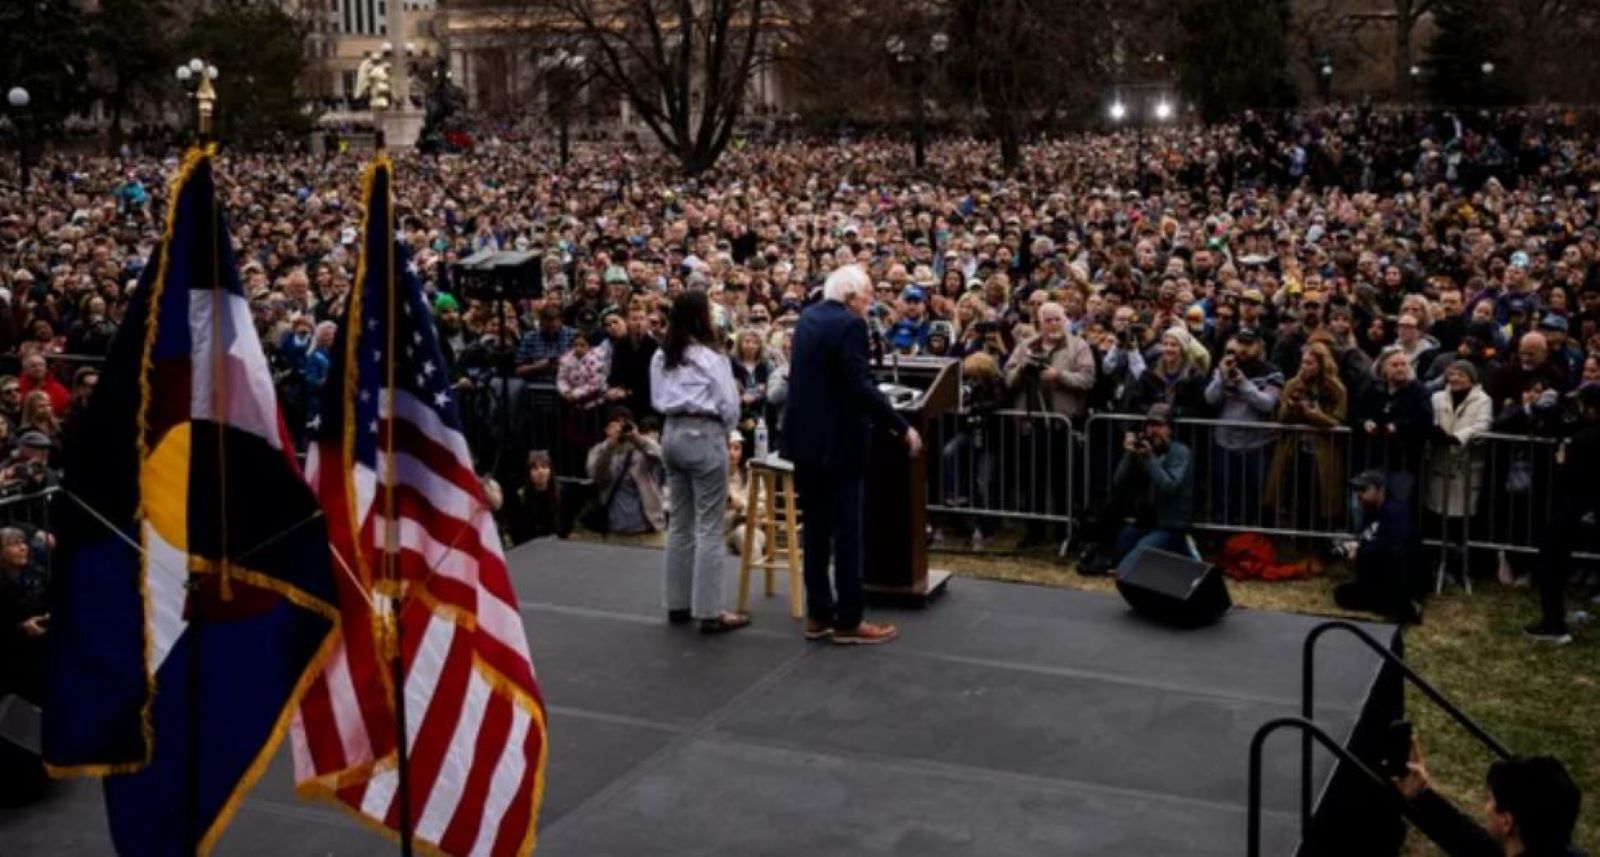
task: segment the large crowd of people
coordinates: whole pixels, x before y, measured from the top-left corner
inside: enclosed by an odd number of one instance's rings
[[[1268,509],[1285,532],[1357,531],[1362,511],[1346,485],[1354,472],[1378,471],[1386,496],[1446,523],[1478,515],[1484,496],[1518,491],[1552,497],[1551,516],[1572,523],[1549,565],[1564,569],[1593,536],[1593,483],[1572,462],[1591,461],[1600,383],[1600,142],[1578,116],[1542,110],[1471,114],[1329,110],[1240,117],[1234,124],[1150,129],[1139,146],[1130,134],[1085,133],[1029,145],[1022,173],[1004,174],[990,145],[966,139],[936,143],[919,171],[903,142],[876,138],[732,146],[711,171],[685,178],[659,153],[638,145],[579,146],[564,170],[547,147],[516,139],[483,138],[469,156],[397,156],[397,229],[428,292],[456,382],[489,403],[474,415],[526,438],[536,417],[559,416],[513,456],[516,483],[498,492],[509,533],[562,534],[581,513],[560,477],[581,477],[612,531],[662,530],[664,479],[648,369],[675,299],[688,290],[706,293],[741,395],[738,446],[776,448],[787,397],[791,329],[832,269],[859,263],[875,282],[870,318],[879,352],[961,359],[969,414],[1007,410],[1060,415],[1069,437],[1041,431],[1024,451],[1065,463],[1094,415],[1159,413],[1206,467],[1191,467],[1183,512],[1140,488],[1125,516],[1182,532],[1203,508],[1212,523],[1253,524]],[[125,157],[46,156],[28,187],[0,186],[0,354],[10,355],[0,385],[0,491],[49,481],[141,271],[160,239],[176,152]],[[292,427],[302,432],[315,413],[360,247],[360,157],[223,152],[219,179],[240,271]],[[541,275],[538,295],[496,303],[468,286],[455,263],[483,249],[534,253]],[[1536,461],[1487,462],[1471,445],[1488,432],[1544,438],[1560,451]],[[985,460],[954,486],[937,499],[972,503],[995,493],[996,462]],[[929,456],[944,461],[985,447],[977,417],[947,438],[930,439]],[[1066,479],[1019,502],[1068,509]],[[1552,639],[1567,633],[1558,602],[1534,629]],[[1080,468],[1122,486],[1113,459]],[[489,460],[511,436],[491,433],[475,452]],[[1216,420],[1199,439],[1181,428],[1197,419]],[[1509,582],[1527,567],[1514,557],[1501,570]]]

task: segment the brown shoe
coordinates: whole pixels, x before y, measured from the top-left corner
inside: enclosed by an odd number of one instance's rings
[[[891,624],[879,624],[862,621],[856,628],[846,630],[836,629],[833,634],[833,643],[841,645],[874,645],[890,642],[898,636],[898,630]]]
[[[827,639],[833,636],[835,630],[828,624],[807,619],[805,623],[804,632],[804,639],[812,641],[818,641]]]

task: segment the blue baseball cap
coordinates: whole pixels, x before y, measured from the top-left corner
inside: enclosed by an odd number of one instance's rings
[[[902,300],[909,301],[925,302],[927,297],[926,292],[921,288],[917,286],[910,286],[902,294]]]

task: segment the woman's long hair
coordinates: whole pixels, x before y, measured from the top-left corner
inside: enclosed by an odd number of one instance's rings
[[[664,348],[664,360],[666,368],[675,368],[683,363],[685,353],[689,345],[697,343],[705,347],[720,351],[720,344],[712,322],[709,300],[704,290],[686,290],[673,301],[668,314],[668,327]]]

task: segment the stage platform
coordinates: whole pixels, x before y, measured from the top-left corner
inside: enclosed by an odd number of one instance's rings
[[[1238,609],[1216,626],[1194,631],[1170,630],[1132,615],[1116,596],[966,579],[953,580],[948,595],[924,611],[875,611],[902,626],[902,640],[879,648],[847,648],[804,641],[782,598],[754,598],[754,627],[714,638],[666,624],[659,600],[662,554],[654,550],[554,541],[522,547],[509,556],[549,708],[552,750],[538,852],[543,857],[707,855],[1243,855],[1248,741],[1261,722],[1298,712],[1300,643],[1315,618]],[[216,855],[384,855],[396,849],[336,810],[294,798],[288,757],[282,752],[215,851]],[[0,856],[110,855],[97,783],[60,783],[42,804],[0,812]],[[1379,659],[1342,634],[1325,638],[1319,664],[1319,720],[1336,736],[1349,737],[1379,682]],[[1292,855],[1297,844],[1298,739],[1284,734],[1269,744],[1264,823],[1267,855]],[[1332,763],[1321,753],[1315,770],[1320,789],[1331,780]],[[1392,637],[1392,626],[1370,625],[1381,640]]]

